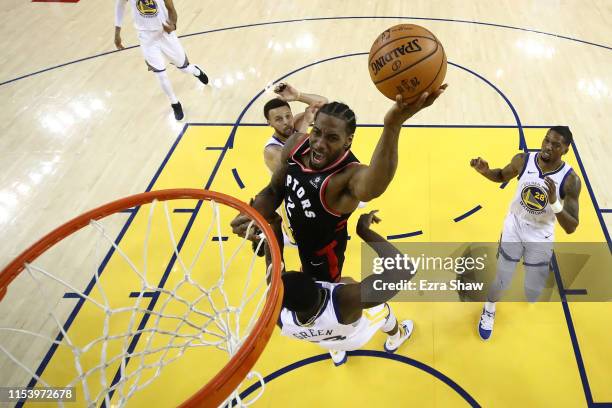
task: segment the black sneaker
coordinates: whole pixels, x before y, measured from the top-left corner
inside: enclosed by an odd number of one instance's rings
[[[171,106],[173,110],[175,118],[178,121],[182,120],[184,117],[184,115],[182,107],[179,101],[175,104],[171,104]]]
[[[195,66],[200,72],[200,74],[196,77],[205,85],[209,84],[209,80],[206,74],[202,70],[199,66],[195,65]]]

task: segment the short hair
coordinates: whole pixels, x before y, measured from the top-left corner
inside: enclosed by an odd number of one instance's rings
[[[269,120],[269,112],[270,110],[278,108],[284,106],[288,107],[290,110],[290,105],[285,101],[279,98],[275,98],[273,99],[268,101],[264,106],[263,112],[266,119]]]
[[[573,136],[568,126],[554,126],[549,129],[549,131],[553,131],[561,135],[563,137],[565,145],[570,145],[573,141]]]
[[[307,274],[302,272],[288,272],[282,275],[282,278],[284,289],[283,301],[282,306],[290,311],[299,312],[305,312],[313,309],[319,300],[319,287],[315,282],[313,278]]]
[[[339,102],[331,102],[323,105],[318,111],[315,117],[315,120],[319,113],[324,113],[328,115],[333,116],[346,122],[346,130],[349,135],[354,134],[356,127],[356,118],[354,113],[346,104]]]

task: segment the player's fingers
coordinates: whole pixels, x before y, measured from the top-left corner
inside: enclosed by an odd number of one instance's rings
[[[372,221],[375,223],[380,223],[382,221],[381,218],[377,217],[378,216],[373,216]]]

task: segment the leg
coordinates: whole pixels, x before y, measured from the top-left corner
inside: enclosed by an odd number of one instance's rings
[[[395,353],[400,346],[411,336],[414,328],[414,324],[412,320],[405,320],[398,324],[398,322],[389,305],[385,303],[385,306],[388,310],[388,315],[385,322],[381,328],[382,331],[388,335],[388,337],[384,345],[385,351],[389,353]]]
[[[141,49],[147,65],[150,71],[154,72],[160,84],[160,86],[169,99],[176,120],[181,120],[184,116],[181,105],[174,92],[173,88],[167,75],[165,63],[160,46],[161,40],[161,34],[156,32],[139,32],[138,35],[141,45]]]
[[[501,236],[499,246],[495,280],[490,284],[487,296],[487,302],[485,302],[480,318],[478,329],[481,339],[488,340],[492,334],[496,308],[495,302],[500,300],[504,290],[507,289],[510,284],[518,263],[523,254],[524,249],[518,233],[518,227],[516,220],[512,214],[508,214],[504,223],[504,229]]]
[[[197,65],[190,64],[186,54],[175,32],[168,34],[164,33],[164,38],[161,49],[168,58],[181,72],[192,75],[198,78],[204,85],[208,84],[208,77]]]
[[[552,243],[544,242],[531,242],[526,245],[524,260],[525,270],[525,276],[524,289],[527,300],[532,303],[537,301],[546,284],[550,271],[549,267],[552,255]]]

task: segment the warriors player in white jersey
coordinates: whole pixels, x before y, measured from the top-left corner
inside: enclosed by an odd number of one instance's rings
[[[140,47],[149,70],[154,72],[162,89],[170,101],[176,121],[184,118],[183,109],[174,92],[166,71],[166,58],[182,72],[197,77],[204,85],[208,84],[208,76],[197,66],[189,63],[187,56],[176,34],[177,14],[173,4],[173,0],[116,0],[115,15],[115,45],[117,49],[124,49],[120,33],[124,15],[125,5],[129,1],[132,11],[134,25],[138,33]]]
[[[518,175],[518,187],[505,220],[499,248],[496,277],[489,289],[479,324],[479,334],[483,340],[489,339],[492,333],[495,314],[495,302],[500,300],[503,290],[509,286],[516,267],[522,257],[525,268],[525,280],[524,287],[527,300],[531,302],[537,301],[550,273],[549,265],[552,257],[555,221],[569,234],[574,232],[579,223],[578,216],[579,210],[578,199],[581,187],[580,179],[568,164],[561,160],[563,155],[567,153],[572,142],[572,133],[567,126],[556,126],[548,130],[539,152],[518,153],[504,169],[489,169],[488,163],[480,157],[472,160],[470,164],[477,171],[490,180],[499,183],[507,182]]]
[[[317,281],[307,274],[300,272],[289,272],[282,275],[284,289],[283,304],[277,324],[281,329],[281,334],[297,339],[313,342],[328,350],[335,365],[339,366],[347,361],[346,351],[360,349],[380,330],[388,335],[383,347],[389,353],[393,353],[411,336],[414,326],[412,320],[404,320],[399,324],[387,302],[397,294],[396,290],[378,291],[374,289],[374,281],[394,282],[407,281],[414,276],[413,269],[388,269],[381,274],[371,275],[361,282],[348,284]],[[401,253],[380,235],[370,229],[371,222],[377,223],[381,220],[375,215],[376,210],[360,216],[357,225],[357,234],[374,249],[379,257],[394,258]],[[278,237],[280,231],[278,216],[272,223]],[[272,261],[266,246],[267,264]],[[362,294],[364,299],[375,299],[378,301],[362,301]]]

